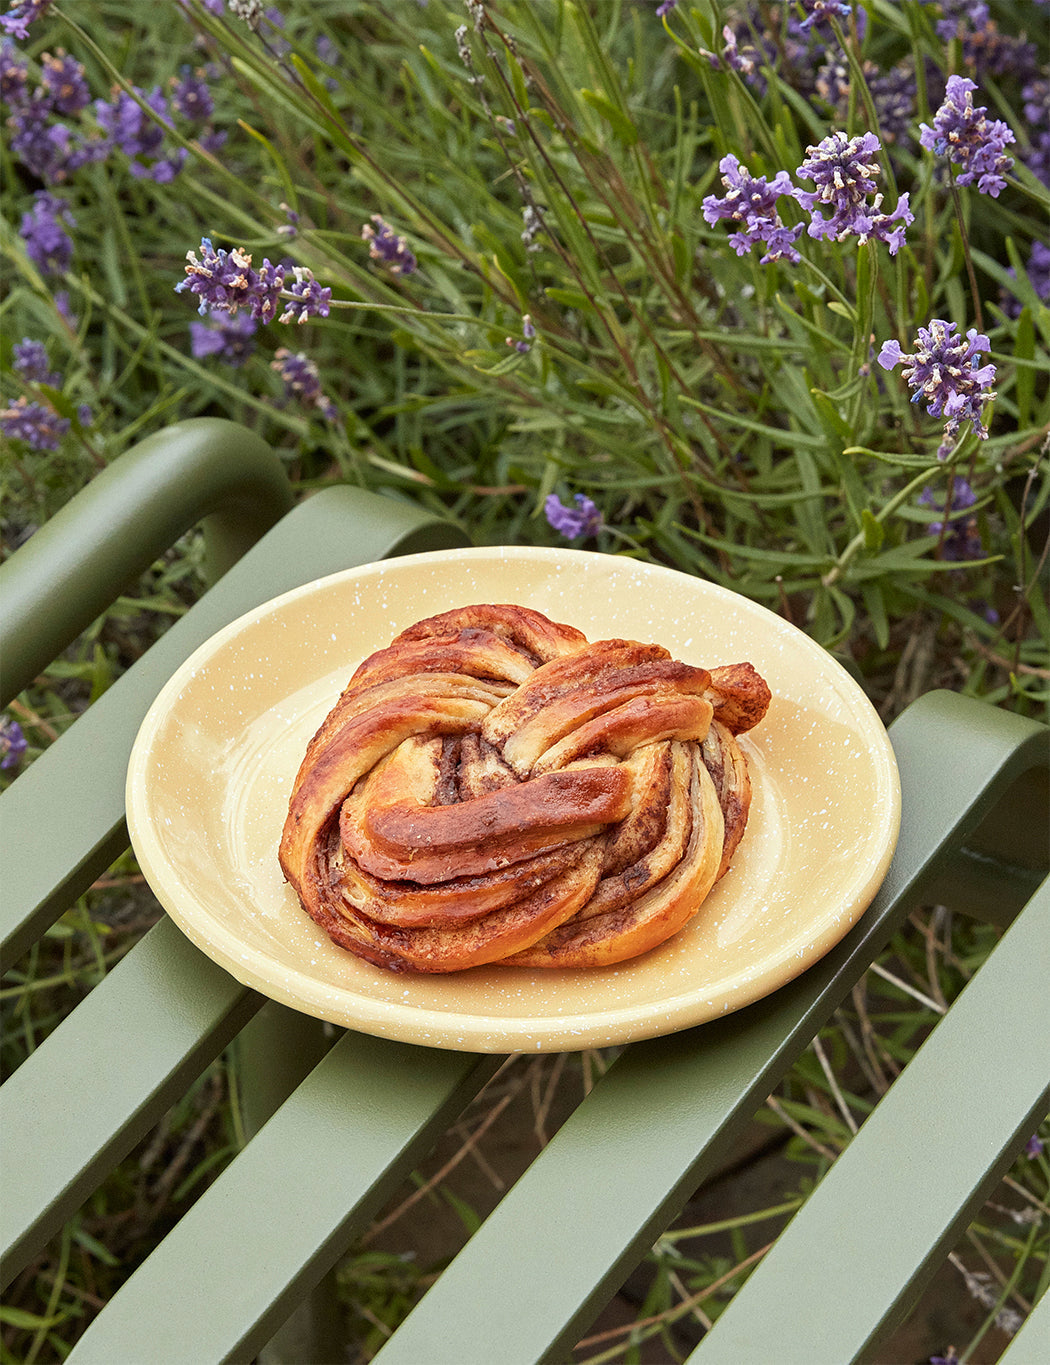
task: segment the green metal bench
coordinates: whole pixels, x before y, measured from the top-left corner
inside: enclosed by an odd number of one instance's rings
[[[989,958],[689,1360],[698,1365],[837,1365],[870,1357],[903,1315],[1050,1105],[1050,896],[1046,879],[1047,727],[946,692],[918,700],[890,728],[902,782],[904,822],[887,880],[862,920],[823,960],[774,995],[711,1024],[626,1047],[377,1356],[383,1365],[523,1365],[563,1361],[605,1303],[692,1194],[732,1151],[751,1117],[918,903],[991,901],[1007,931]],[[427,1049],[346,1032],[330,1045],[310,1022],[242,987],[162,919],[0,1089],[3,1284],[9,1283],[212,1060],[238,1037],[248,1057],[261,1055],[247,1144],[89,1327],[70,1358],[79,1363],[252,1361],[294,1312],[306,1334],[283,1357],[307,1363],[341,1359],[318,1287],[331,1267],[496,1070],[500,1057]],[[294,508],[278,461],[263,443],[232,423],[202,420],[175,427],[123,456],[0,568],[4,702],[17,693],[183,531],[204,517],[218,579],[212,589],[0,797],[5,875],[1,915],[5,966],[14,963],[126,845],[122,789],[131,743],[154,695],[193,649],[228,621],[297,584],[386,556],[463,544],[452,526],[393,500],[337,486]],[[1042,1299],[1004,1357],[1014,1365],[1050,1360],[1050,1299]]]

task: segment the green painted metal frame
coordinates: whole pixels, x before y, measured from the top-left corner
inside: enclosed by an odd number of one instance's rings
[[[62,511],[62,541],[81,547],[75,555],[59,550],[53,589],[48,587],[49,556],[35,547],[36,535],[0,568],[7,638],[16,648],[11,677],[24,685],[39,668],[39,653],[19,646],[38,625],[53,656],[98,614],[98,593],[80,587],[92,573],[91,546],[114,596],[127,585],[123,573],[140,571],[210,507],[199,492],[183,498],[179,514],[155,509],[214,460],[227,466],[227,476],[207,481],[232,521],[210,528],[224,555],[241,554],[211,590],[0,797],[0,848],[7,873],[0,906],[6,970],[128,845],[124,816],[124,775],[136,731],[156,694],[183,659],[224,624],[281,592],[342,568],[401,554],[463,545],[466,539],[455,527],[405,504],[347,487],[328,489],[286,513],[291,493],[275,479],[276,455],[249,432],[221,420],[202,419],[172,428],[122,457]],[[21,1172],[0,1206],[0,1283],[16,1273],[259,1008],[262,1000],[202,956],[167,920],[162,920],[0,1089],[0,1167]],[[119,513],[96,490],[122,487],[114,470],[131,471]],[[109,542],[140,535],[140,547],[115,554]],[[240,531],[241,510],[258,496]],[[122,1044],[106,1061],[108,1041]]]
[[[1026,775],[1046,762],[1046,729],[1004,714],[976,735],[970,781],[962,784],[956,742],[960,725],[979,726],[986,709],[947,693],[917,703],[891,730],[902,773],[908,824],[887,883],[868,916],[840,948],[791,986],[737,1016],[673,1037],[636,1045],[622,1055],[378,1356],[385,1364],[481,1365],[562,1360],[609,1294],[671,1220],[692,1189],[729,1154],[738,1133],[914,904],[928,896],[960,847],[1011,799],[1025,796]],[[252,1143],[106,1308],[73,1353],[77,1363],[110,1359],[147,1313],[163,1327],[151,1346],[156,1363],[177,1362],[188,1345],[197,1359],[249,1360],[273,1325],[264,1294],[253,1307],[211,1289],[209,1266],[222,1265],[231,1282],[253,1285],[258,1277],[258,1239],[270,1210],[245,1209],[244,1192],[263,1188],[270,1177],[269,1151]],[[326,1138],[327,1198],[315,1199],[316,1165],[287,1162],[280,1199],[298,1211],[298,1239],[266,1246],[270,1293],[284,1303],[312,1281],[302,1268],[304,1242],[317,1248],[313,1279],[366,1224],[370,1201],[357,1193],[358,1135],[346,1121]],[[995,1150],[978,1149],[975,1180],[952,1162],[950,1109],[937,1148],[955,1221],[931,1235],[921,1267],[905,1261],[894,1298],[868,1297],[884,1332],[955,1228],[1020,1141],[1045,1098],[1045,1078],[1032,1060],[1031,1016],[1017,1058],[1024,1118],[1006,1121]],[[389,1045],[371,1040],[377,1061],[370,1084],[331,1065],[289,1097],[277,1116],[288,1150],[317,1149],[316,1087],[345,1086],[336,1107],[345,1116],[383,1105],[393,1077],[402,1074]],[[765,1357],[783,1318],[782,1292],[773,1291],[771,1335],[757,1355],[727,1350],[725,1362]],[[1046,941],[1045,919],[1025,920],[1028,967],[1039,961],[1033,948]],[[845,1329],[864,1337],[856,1287],[843,1301]],[[801,1360],[817,1365],[808,1314],[800,1314]],[[1047,1004],[1020,975],[1020,995],[1029,1017]],[[970,1027],[963,1018],[949,1033],[964,1056],[971,1050]],[[191,1301],[209,1306],[187,1323],[178,1306]],[[347,1034],[337,1047],[356,1051],[360,1040]],[[926,1084],[921,1067],[911,1088],[921,1094]],[[435,1064],[423,1054],[411,1054],[420,1067]],[[985,993],[998,992],[994,976]]]
[[[844,942],[796,981],[739,1014],[672,1037],[637,1044],[622,1054],[375,1359],[385,1365],[483,1365],[496,1357],[505,1365],[562,1361],[593,1317],[702,1181],[729,1155],[743,1128],[915,905],[926,899],[950,866],[954,855],[1001,801],[1014,795],[1029,770],[1049,763],[1047,728],[947,693],[933,693],[915,703],[889,730],[901,773],[904,819],[896,856],[874,904]],[[725,1354],[725,1362],[781,1358],[779,1337],[773,1335],[758,1353]],[[1043,1063],[1027,1073],[1033,1107],[1038,1108],[1048,1077]],[[821,1294],[806,1301],[806,1321],[827,1311]],[[828,1365],[842,1365],[853,1356],[825,1357]],[[807,1365],[821,1365],[821,1357],[802,1354]],[[1045,1009],[1045,999],[1027,1002],[1030,1009]],[[853,1305],[858,1289],[843,1301],[844,1311]],[[939,1153],[951,1173],[948,1148]]]
[[[865,1123],[861,1137],[848,1147],[770,1251],[760,1273],[746,1284],[689,1360],[689,1365],[730,1365],[775,1355],[779,1365],[815,1365],[866,1358],[897,1325],[1050,1107],[1050,1068],[1047,1061],[1050,1015],[1047,967],[1050,962],[1050,880],[1043,885]]]
[[[498,1064],[498,1059],[413,1048],[346,1032],[329,1048],[307,1021],[266,1003],[217,968],[162,920],[0,1090],[0,1139],[9,1180],[0,1219],[5,1283],[66,1220],[118,1160],[234,1036],[252,1040],[255,1053],[281,1049],[256,1093],[255,1136],[94,1322],[71,1357],[78,1363],[147,1357],[154,1362],[251,1360]],[[1007,922],[1045,876],[1046,851],[1031,816],[1047,807],[1047,728],[943,692],[921,699],[891,727],[904,793],[904,828],[891,871],[870,912],[834,952],[786,989],[726,1020],[627,1048],[379,1355],[384,1365],[528,1365],[559,1361],[701,1180],[731,1151],[737,1134],[915,904],[969,887],[1000,902],[993,917]],[[1032,972],[1050,948],[1044,890],[1026,907],[991,958],[697,1352],[699,1365],[767,1358],[831,1365],[858,1358],[898,1319],[932,1264],[1045,1107],[1047,1077],[1030,1041],[1045,1035],[1047,1000]],[[123,770],[142,714],[177,664],[222,624],[286,588],[358,562],[464,543],[458,531],[407,506],[348,488],[328,489],[283,517],[246,553],[285,501],[271,486],[273,459],[244,432],[245,483],[265,486],[247,524],[236,511],[218,531],[228,573],[0,799],[5,858],[4,932],[13,961],[123,846]],[[900,1178],[899,1151],[923,1151],[930,1087],[939,1097],[936,1198],[925,1201],[921,1162],[900,1194],[923,1213],[897,1247],[891,1198],[878,1250],[857,1244],[828,1270],[842,1281],[833,1314],[819,1267],[871,1179],[884,1194]],[[145,524],[125,508],[115,523],[93,485],[63,516],[84,548],[96,539],[108,593],[161,552],[156,536],[177,535],[210,507],[204,499],[114,558],[108,540],[131,541]],[[77,593],[63,552],[46,543],[0,569],[0,587],[26,573],[18,630],[29,640],[40,602],[49,600],[48,563],[80,602],[47,645],[54,654],[100,611],[98,595]],[[993,1042],[984,1061],[995,1086],[982,1132],[960,1135],[951,1106],[973,1099],[966,1063],[991,1016],[1017,1043],[1007,1102]],[[165,490],[179,485],[178,462],[197,467],[243,439],[228,423],[191,423],[164,434]],[[877,1291],[857,1294],[870,1253],[886,1260]],[[1045,1342],[1050,1322],[1044,1301],[1025,1330],[1028,1342]],[[219,480],[221,507],[236,509],[256,497]],[[39,655],[22,646],[20,673],[40,668]],[[105,485],[122,501],[131,487],[113,474]],[[135,496],[157,497],[157,479],[145,478]],[[93,574],[85,548],[76,580]],[[1007,982],[1017,1000],[1000,1009]]]
[[[148,437],[102,471],[80,494],[39,529],[0,570],[4,612],[0,627],[0,705],[6,705],[189,528],[203,523],[210,581],[219,579],[292,505],[291,487],[279,458],[263,440],[238,424],[220,419],[191,419]]]

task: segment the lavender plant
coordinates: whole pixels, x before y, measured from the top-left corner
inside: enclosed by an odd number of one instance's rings
[[[160,15],[104,0],[17,0],[0,13],[6,284],[0,354],[3,527],[11,547],[132,441],[177,417],[216,412],[251,424],[278,448],[301,488],[338,478],[418,500],[461,522],[477,541],[571,545],[654,560],[732,587],[773,608],[839,655],[859,677],[887,720],[920,692],[942,685],[1032,713],[1046,706],[1050,623],[1045,591],[1050,409],[1050,100],[1046,4],[1039,0],[871,0],[850,4],[808,0],[280,0],[275,4],[174,0]],[[2,722],[6,781],[46,743],[121,661],[121,632],[100,628]],[[136,599],[159,621],[192,595],[197,553],[189,540]],[[656,1258],[670,1285],[669,1242]]]
[[[423,498],[463,521],[480,541],[514,537],[558,544],[569,522],[544,512],[588,498],[598,548],[661,560],[734,586],[784,614],[856,665],[888,716],[900,702],[900,654],[918,627],[933,632],[938,670],[928,679],[1028,708],[1042,701],[1047,618],[1038,587],[1038,529],[1046,500],[1045,269],[1045,43],[1018,28],[1023,6],[962,14],[956,5],[618,4],[425,3],[237,7],[183,0],[183,44],[163,70],[125,71],[113,56],[106,6],[16,5],[7,12],[3,67],[10,153],[23,188],[9,220],[9,246],[26,282],[15,313],[63,292],[91,311],[90,330],[129,319],[129,381],[153,368],[182,411],[231,410],[261,427],[306,479],[336,475]],[[104,185],[105,202],[164,203],[168,223],[115,291],[85,267],[81,225],[91,192]],[[946,327],[983,353],[981,368],[942,368],[921,394],[884,367],[897,348]],[[980,554],[949,561],[921,489],[946,489],[956,467],[976,491]],[[3,420],[17,454],[39,419],[34,395],[12,392]],[[317,367],[309,385],[287,385],[278,350]],[[108,459],[128,429],[115,411],[105,428]],[[309,324],[293,349],[279,335],[290,324]]]

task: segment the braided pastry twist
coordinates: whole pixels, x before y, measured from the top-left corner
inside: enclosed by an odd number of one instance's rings
[[[708,670],[673,660],[661,646],[617,639],[589,643],[581,632],[520,606],[476,604],[419,621],[362,663],[311,741],[295,780],[280,847],[280,865],[308,914],[342,947],[386,969],[444,973],[488,962],[545,967],[588,967],[623,961],[664,941],[691,917],[727,867],[744,831],[751,797],[747,765],[734,736],[761,720],[770,699],[769,689],[749,663]]]

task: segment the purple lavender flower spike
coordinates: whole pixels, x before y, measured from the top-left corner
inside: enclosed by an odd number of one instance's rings
[[[68,292],[64,290],[59,290],[53,296],[52,302],[58,314],[70,331],[75,331],[78,325],[78,319],[72,310]]]
[[[79,114],[92,101],[83,65],[60,49],[58,55],[42,54],[41,59],[43,88],[50,97],[54,107],[59,113],[69,116]]]
[[[868,79],[876,110],[879,126],[886,142],[901,144],[910,140],[916,99],[917,85],[914,70],[906,63],[901,63],[884,74],[876,72]]]
[[[1030,170],[1045,184],[1050,186],[1050,77],[1040,76],[1032,79],[1022,88],[1022,111],[1026,121],[1030,145],[1028,151],[1024,153],[1024,159]]]
[[[119,89],[112,102],[98,100],[95,104],[95,116],[100,126],[106,134],[112,147],[123,152],[130,158],[142,157],[156,158],[164,141],[164,129],[147,114],[132,95]],[[158,117],[169,123],[167,104],[159,90],[155,89],[147,94],[141,91],[136,91]]]
[[[1005,174],[1013,164],[1013,159],[1005,154],[1005,147],[1016,140],[1006,122],[987,119],[987,108],[974,106],[972,93],[977,87],[973,81],[954,74],[948,78],[944,100],[934,117],[933,125],[920,124],[920,142],[922,147],[958,166],[957,183],[961,186],[976,185],[979,192],[997,197],[1006,184]]]
[[[214,114],[214,101],[206,81],[201,73],[192,71],[189,67],[184,67],[178,79],[173,79],[170,101],[171,107],[178,115],[189,123],[202,124],[207,122]]]
[[[130,171],[135,178],[152,180],[159,184],[170,184],[183,168],[188,155],[185,149],[177,148],[169,156],[160,158],[146,165],[133,159],[129,164]]]
[[[411,274],[417,267],[416,258],[407,245],[406,238],[397,234],[379,215],[372,215],[371,224],[364,225],[361,230],[361,237],[369,243],[369,253],[372,259],[386,265],[392,274]]]
[[[286,223],[278,226],[275,230],[279,236],[286,240],[292,240],[298,236],[300,221],[300,214],[283,202],[279,206],[287,219]]]
[[[301,267],[293,267],[294,282],[286,288],[286,294],[294,295],[294,299],[286,300],[284,312],[278,317],[281,323],[304,323],[312,316],[328,317],[330,311],[331,289],[320,285],[308,269]]]
[[[52,121],[53,107],[50,99],[42,92],[38,91],[18,107],[7,123],[11,129],[10,146],[13,153],[32,174],[48,184],[65,179],[70,169],[75,169],[73,136],[67,125]]]
[[[852,6],[847,3],[841,3],[837,0],[801,0],[802,8],[807,11],[806,17],[802,20],[800,27],[803,30],[832,18],[847,18],[851,12]]]
[[[0,431],[5,437],[22,441],[35,450],[55,450],[71,425],[69,420],[58,416],[51,408],[21,396],[11,406],[0,411]]]
[[[1050,245],[1040,241],[1035,241],[1032,245],[1027,270],[1029,278],[1037,294],[1043,302],[1050,302]]]
[[[735,156],[730,153],[720,161],[719,166],[727,193],[724,197],[706,196],[702,203],[703,216],[711,227],[723,219],[741,225],[741,230],[730,235],[728,240],[738,255],[746,255],[756,244],[767,248],[760,261],[761,265],[778,259],[797,264],[801,257],[793,244],[802,231],[801,224],[789,229],[781,220],[775,206],[778,198],[791,195],[793,187],[788,172],[780,171],[771,182],[764,177],[752,177]]]
[[[43,343],[29,338],[25,338],[20,342],[15,344],[12,349],[12,368],[22,379],[32,383],[41,383],[55,388],[61,384],[61,376],[50,370],[46,349]]]
[[[574,495],[575,508],[566,506],[554,493],[545,499],[544,512],[547,520],[553,529],[569,539],[596,535],[603,525],[601,512],[591,499],[581,494]]]
[[[285,397],[317,408],[325,419],[333,423],[338,422],[338,410],[333,402],[322,390],[317,366],[305,354],[292,352],[285,348],[279,348],[275,353],[275,358],[270,367],[283,379],[285,387]]]
[[[721,30],[724,44],[721,59],[729,67],[735,70],[746,79],[755,77],[758,65],[759,55],[754,47],[749,45],[740,49],[738,35],[727,25]],[[712,54],[711,61],[714,66],[719,66],[719,58]]]
[[[30,259],[44,275],[61,274],[69,268],[73,257],[73,241],[64,228],[76,226],[73,217],[66,203],[47,191],[38,191],[34,196],[32,208],[22,217],[20,229]]]
[[[17,721],[4,717],[0,724],[0,768],[9,770],[18,766],[24,755],[28,745],[20,725]]]
[[[955,478],[949,499],[928,487],[924,488],[918,500],[920,504],[943,513],[943,520],[932,520],[927,528],[931,535],[941,537],[940,554],[945,561],[960,562],[981,558],[983,549],[976,517],[963,515],[977,502],[976,494],[966,479]]]
[[[850,139],[840,130],[807,149],[807,158],[797,170],[798,178],[812,180],[817,187],[814,191],[794,190],[794,197],[812,216],[807,232],[814,238],[830,237],[840,241],[853,234],[863,243],[873,238],[887,243],[891,255],[895,255],[904,241],[905,229],[913,220],[907,193],[901,195],[892,214],[881,213],[883,195],[878,192],[877,179],[879,168],[876,156],[881,146],[878,137],[871,132]],[[821,209],[831,210],[827,219]],[[869,204],[868,195],[874,196]]]
[[[959,40],[963,64],[976,73],[990,75],[996,79],[1010,74],[1023,80],[1038,69],[1037,47],[1021,36],[1001,33],[996,22],[991,18],[989,5],[981,0],[941,0],[942,19],[935,24],[936,32],[946,43]]]
[[[5,37],[0,44],[0,98],[15,110],[29,101],[29,87],[28,64],[10,39]]]
[[[233,314],[241,307],[245,307],[253,318],[268,324],[276,316],[281,291],[284,285],[284,271],[282,265],[274,266],[266,259],[258,272],[251,266],[252,257],[238,247],[229,252],[222,249],[216,251],[210,239],[202,238],[200,260],[194,251],[187,252],[186,278],[175,286],[175,292],[189,292],[199,297],[198,312],[204,317],[210,309]]]
[[[266,324],[274,320],[283,304],[279,319],[281,323],[302,322],[313,316],[328,317],[332,290],[320,286],[310,271],[302,267],[292,267],[293,282],[286,285],[286,269],[283,264],[273,265],[267,258],[259,270],[253,269],[251,256],[239,247],[229,251],[215,249],[210,239],[202,237],[199,260],[194,250],[187,252],[186,278],[175,286],[175,292],[190,292],[199,298],[198,312],[204,317],[209,311],[234,314],[243,306],[254,319]]]
[[[250,283],[250,295],[248,306],[251,315],[265,323],[272,321],[278,312],[280,295],[285,283],[284,268],[281,264],[274,265],[265,257],[263,263],[258,272],[252,271]]]
[[[990,21],[989,4],[984,0],[941,0],[942,17],[935,25],[936,32],[945,42],[949,42],[960,34],[961,30],[969,26],[976,28],[984,28]]]
[[[0,29],[21,41],[28,40],[30,25],[45,14],[50,7],[52,0],[16,0],[10,5],[6,14],[0,16]]]
[[[140,91],[136,92],[160,122],[151,117],[129,93],[120,90],[112,102],[97,101],[95,107],[97,121],[106,135],[106,144],[109,149],[122,151],[129,159],[131,173],[138,179],[149,179],[161,184],[170,183],[180,172],[187,158],[187,151],[180,147],[163,156],[165,128],[172,128],[171,111],[161,91],[155,87],[148,95]]]
[[[902,363],[902,373],[911,390],[913,403],[924,402],[929,415],[946,418],[945,437],[953,437],[966,420],[979,438],[984,439],[989,434],[981,419],[984,403],[997,397],[992,388],[996,373],[995,364],[980,365],[978,356],[991,350],[989,339],[971,327],[965,337],[958,335],[956,323],[934,318],[928,328],[919,327],[913,355],[904,353],[896,339],[884,342],[876,360],[886,371]]]
[[[529,314],[523,314],[522,319],[521,330],[522,334],[520,338],[516,338],[509,336],[505,338],[506,345],[513,348],[520,354],[528,354],[532,348],[532,342],[536,336],[536,329]]]
[[[197,360],[213,355],[235,368],[242,366],[255,350],[254,336],[258,328],[258,322],[244,311],[233,316],[228,313],[215,312],[209,323],[190,322],[191,353]]]
[[[187,252],[186,278],[175,285],[175,292],[189,292],[199,297],[198,313],[204,317],[210,309],[232,313],[247,300],[252,259],[237,247],[229,253],[223,249],[216,251],[210,238],[201,238],[201,260],[193,250]]]

